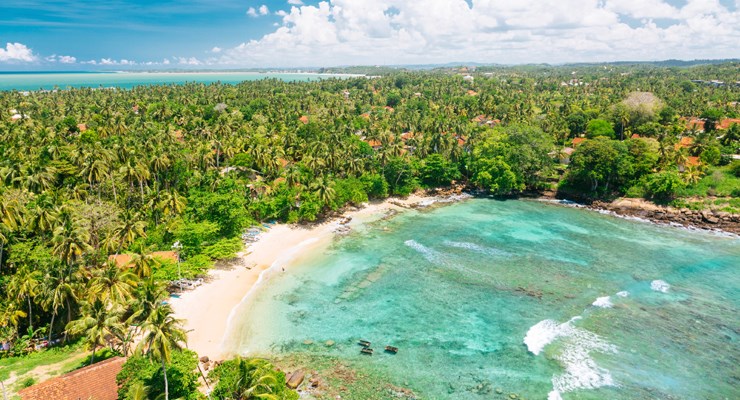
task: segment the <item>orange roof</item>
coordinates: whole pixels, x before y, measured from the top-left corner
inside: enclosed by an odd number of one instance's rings
[[[681,138],[678,144],[679,147],[690,147],[693,143],[694,142],[693,138],[685,136]]]
[[[415,133],[413,132],[405,132],[401,134],[401,139],[405,141],[406,140],[413,138],[415,135]]]
[[[577,137],[572,140],[572,144],[574,147],[581,143],[585,142],[588,139],[584,138]]]
[[[304,115],[305,116],[301,116],[298,120],[304,124],[308,124],[309,120],[309,118],[308,117]]]
[[[116,376],[121,370],[126,359],[122,357],[116,357],[88,366],[69,373],[23,389],[18,392],[22,400],[77,400],[81,399],[108,400],[118,400],[118,386],[116,382]]]
[[[704,131],[705,127],[705,121],[701,119],[693,117],[689,117],[691,118],[682,118],[680,119],[686,123],[686,129],[689,130],[695,130]]]
[[[692,157],[687,157],[686,164],[688,166],[697,166],[701,164],[699,157],[691,156]]]
[[[473,90],[468,90],[467,93],[467,95],[472,96],[476,96],[478,93]]]
[[[367,140],[366,143],[372,147],[374,147],[381,146],[381,142],[377,140]]]
[[[362,117],[366,119],[369,119],[370,118],[370,114],[368,113],[364,113],[360,115]]]
[[[636,134],[632,134],[631,137],[633,139],[640,138],[640,135],[635,133]]]
[[[120,254],[116,255],[109,255],[109,262],[113,262],[120,267],[127,267],[132,262],[133,256],[129,254]],[[157,251],[149,254],[153,257],[158,258],[164,260],[169,260],[174,262],[178,262],[178,253],[173,251]]]
[[[718,124],[717,128],[720,129],[729,129],[731,125],[736,124],[740,125],[740,119],[732,118],[726,118],[728,119],[724,119]]]
[[[277,161],[281,166],[283,168],[285,168],[289,163],[289,161],[283,158],[278,158]]]
[[[77,124],[77,127],[80,132],[85,132],[88,128],[86,124]]]
[[[462,146],[466,144],[466,140],[462,138],[459,138],[457,139],[458,145]]]
[[[394,112],[394,108],[389,106],[385,106],[384,108],[388,111],[390,112]]]
[[[470,120],[473,122],[480,123],[482,123],[488,120],[488,117],[485,115],[479,115]]]

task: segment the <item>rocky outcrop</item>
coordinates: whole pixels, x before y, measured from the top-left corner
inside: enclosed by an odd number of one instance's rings
[[[682,226],[713,230],[720,230],[740,235],[740,214],[735,214],[714,210],[706,210],[698,211],[687,209],[679,209],[672,207],[664,207],[642,199],[626,198],[621,198],[611,202],[596,201],[590,204],[591,208],[611,211],[617,214],[642,218],[660,223],[678,224]]]

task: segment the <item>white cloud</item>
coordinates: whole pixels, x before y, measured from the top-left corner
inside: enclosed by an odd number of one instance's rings
[[[269,9],[267,5],[263,4],[257,8],[253,7],[249,7],[247,11],[247,15],[251,17],[255,18],[259,16],[264,16],[270,13]]]
[[[631,60],[715,58],[740,57],[740,11],[727,9],[717,0],[687,0],[683,6],[673,6],[662,0],[474,0],[429,0],[423,1],[391,0],[327,0],[315,5],[296,5],[288,11],[276,12],[282,21],[275,30],[258,39],[248,41],[219,53],[218,64],[257,66],[311,66],[357,64],[391,64],[469,61],[504,63]],[[247,13],[255,17],[262,14],[262,6]],[[652,19],[661,19],[660,27]]]
[[[282,10],[278,10],[278,11],[274,13],[278,16],[283,17],[287,16],[289,14],[286,11]]]
[[[97,63],[97,65],[105,65],[107,66],[118,65],[127,66],[140,64],[136,62],[136,61],[124,59],[117,60],[110,58],[101,58]],[[96,64],[95,60],[91,60],[90,64]]]
[[[5,49],[0,47],[0,62],[31,62],[36,60],[37,58],[33,53],[33,51],[25,45],[17,42],[13,43],[7,42]]]
[[[202,63],[201,61],[194,57],[186,58],[188,57],[177,57],[178,64],[183,65],[201,65]]]
[[[162,64],[164,65],[168,65],[170,64],[170,60],[168,59],[163,59]]]
[[[76,57],[70,56],[59,56],[58,61],[63,64],[71,64],[76,63],[77,60]]]
[[[215,46],[217,47],[213,47],[211,50],[212,53],[220,53],[222,50],[222,48]]]
[[[303,5],[303,4],[302,0],[288,0],[288,4],[295,5]]]
[[[64,64],[73,64],[77,61],[76,57],[70,56],[59,56],[55,54],[52,55],[44,58],[47,61],[52,62],[56,62]]]

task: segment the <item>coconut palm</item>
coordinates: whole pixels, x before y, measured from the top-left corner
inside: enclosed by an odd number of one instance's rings
[[[152,312],[149,317],[145,320],[141,327],[143,334],[142,340],[139,347],[140,351],[161,362],[164,377],[165,391],[165,400],[169,400],[169,392],[166,366],[171,360],[172,351],[181,349],[186,339],[186,335],[182,327],[182,321],[174,318],[172,309],[170,305],[160,303]]]
[[[94,362],[95,356],[95,352],[99,346],[105,345],[109,339],[115,337],[123,328],[120,317],[121,313],[120,306],[115,304],[111,306],[106,305],[101,299],[98,298],[92,301],[86,301],[82,303],[80,318],[67,324],[66,329],[71,335],[84,335],[84,341],[88,347],[92,348],[91,359],[91,366]]]
[[[34,270],[29,265],[20,265],[8,284],[8,293],[11,297],[15,297],[20,301],[26,301],[28,306],[28,318],[29,328],[33,331],[33,322],[32,305],[33,299],[39,292],[42,277],[40,271]]]

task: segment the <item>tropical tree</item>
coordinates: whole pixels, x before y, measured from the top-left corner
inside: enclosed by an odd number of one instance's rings
[[[171,360],[172,352],[181,348],[186,339],[186,335],[182,328],[182,321],[174,318],[172,309],[170,305],[160,303],[152,312],[142,325],[141,328],[143,335],[139,349],[154,359],[161,361],[164,379],[165,389],[165,400],[169,400],[169,391],[166,366]]]

